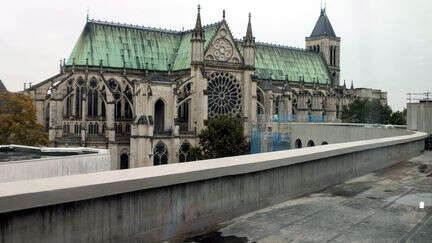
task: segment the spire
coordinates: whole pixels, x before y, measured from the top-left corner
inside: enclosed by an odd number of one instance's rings
[[[198,11],[197,15],[196,24],[194,29],[192,33],[192,40],[203,40],[204,38],[204,31],[202,27],[201,21],[200,10],[200,5],[198,5]]]
[[[197,18],[196,22],[195,31],[202,30],[201,20],[200,13],[200,6],[198,3],[198,9]]]
[[[354,89],[353,80],[351,80],[351,87],[349,88]]]
[[[247,44],[253,44],[255,41],[255,37],[254,39],[252,30],[251,21],[251,13],[249,13],[248,18],[248,22],[246,36],[244,38],[244,43]]]
[[[249,13],[248,18],[248,24],[247,28],[246,37],[249,38],[253,37],[252,31],[251,20],[251,13]]]
[[[225,20],[225,9],[223,9],[223,20]]]
[[[86,22],[89,22],[89,7],[87,7],[86,20]]]
[[[329,36],[336,37],[336,35],[334,31],[326,13],[326,7],[323,8],[321,7],[320,15],[310,36],[310,37]]]

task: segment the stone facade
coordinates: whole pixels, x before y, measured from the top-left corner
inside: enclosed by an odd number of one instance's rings
[[[26,90],[34,99],[39,121],[46,125],[53,146],[85,146],[110,149],[113,168],[128,168],[186,161],[188,147],[198,145],[198,133],[205,128],[207,119],[222,114],[241,116],[244,122],[246,136],[250,132],[249,128],[260,121],[280,120],[305,122],[309,121],[338,122],[342,107],[349,104],[356,97],[371,98],[376,96],[386,102],[386,93],[364,89],[347,89],[345,85],[339,85],[340,61],[340,38],[326,35],[312,36],[306,39],[306,50],[256,42],[253,36],[250,15],[245,37],[241,40],[234,39],[225,19],[215,24],[202,27],[199,10],[195,28],[189,31],[178,32],[89,20],[77,45],[68,61],[61,62],[59,74]],[[147,36],[164,35],[165,37],[154,44],[149,40],[137,40],[134,35]],[[111,35],[118,29],[130,35],[119,34],[118,38],[107,39],[107,33]],[[98,31],[105,30],[103,37],[98,37]],[[107,47],[116,41],[117,48]]]

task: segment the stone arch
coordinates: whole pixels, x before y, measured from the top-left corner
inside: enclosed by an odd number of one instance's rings
[[[164,101],[160,98],[155,102],[154,107],[154,132],[157,133],[163,133],[165,129],[165,112],[166,106]]]
[[[168,162],[168,149],[165,143],[161,141],[159,141],[154,148],[153,153],[153,161],[154,165],[158,165],[167,164]]]
[[[188,160],[189,153],[189,149],[191,146],[191,144],[186,140],[184,140],[179,149],[179,162],[187,162]]]
[[[298,138],[295,142],[295,148],[302,148],[302,141],[299,139]]]
[[[322,145],[328,145],[328,142],[325,141],[320,144]]]
[[[309,140],[307,144],[307,147],[314,147],[315,145],[315,144],[313,140]]]
[[[116,79],[112,78],[108,80],[107,85],[110,90],[114,93],[119,91],[121,88],[119,83]]]

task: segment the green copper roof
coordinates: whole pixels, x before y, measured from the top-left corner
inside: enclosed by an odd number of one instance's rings
[[[172,70],[189,69],[191,53],[190,32],[183,32],[162,30],[129,25],[124,25],[91,20],[86,25],[79,39],[65,65],[80,65],[99,66],[101,60],[104,67],[139,69],[148,69],[152,70],[165,71],[169,70],[169,64],[172,64]],[[204,27],[207,46],[217,29],[217,25],[212,25]]]
[[[129,25],[116,24],[112,23],[90,20],[86,25],[68,60],[66,65],[80,65],[99,66],[102,59],[102,66],[115,68],[142,69],[161,71],[168,71],[170,64],[172,70],[182,70],[190,68],[191,52],[191,31],[180,32]],[[255,59],[256,75],[261,79],[287,80],[297,81],[302,77],[305,82],[315,82],[326,83],[330,79],[326,65],[320,54],[300,49],[261,43],[257,43]],[[214,24],[203,27],[206,41],[205,48],[209,45],[221,23]],[[241,51],[242,47],[239,42],[238,46]]]
[[[255,66],[256,69],[255,74],[260,79],[288,80],[292,81],[296,81],[300,80],[300,77],[304,78],[304,81],[309,83],[318,81],[324,84],[330,79],[326,64],[320,54],[301,49],[262,43],[256,43]]]

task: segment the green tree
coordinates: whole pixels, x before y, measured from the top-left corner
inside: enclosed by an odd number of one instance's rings
[[[0,144],[16,144],[32,146],[41,146],[48,145],[48,135],[44,130],[43,126],[37,122],[36,115],[36,111],[31,98],[28,96],[23,94],[3,92],[4,93],[0,93]]]
[[[406,108],[401,112],[402,111],[397,111],[393,113],[392,114],[390,118],[390,124],[401,125],[406,125]]]
[[[249,144],[244,134],[243,124],[240,118],[225,116],[218,116],[218,117],[209,119],[207,128],[201,131],[199,135],[200,143],[200,148],[191,148],[189,157],[193,160],[192,158],[199,159],[209,159],[248,154],[250,150],[249,148]]]
[[[371,100],[365,99],[356,99],[349,105],[343,107],[342,116],[342,121],[349,123],[372,123],[389,124],[391,121],[392,109],[387,105],[382,105],[380,101],[376,99]]]

